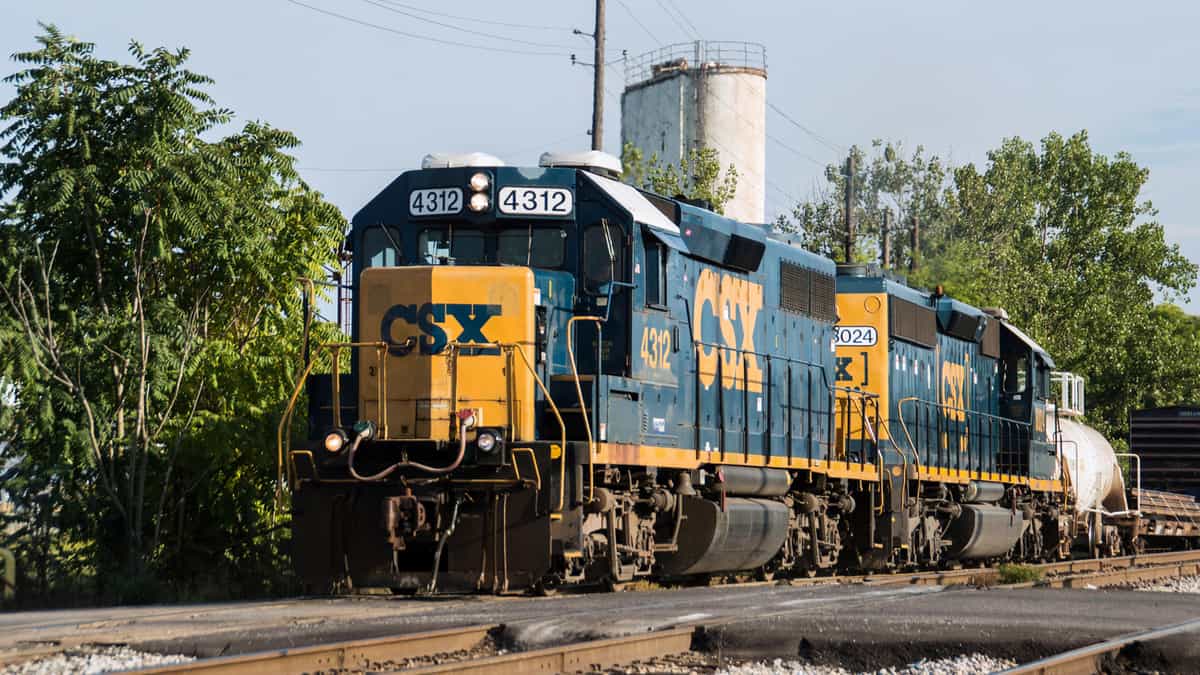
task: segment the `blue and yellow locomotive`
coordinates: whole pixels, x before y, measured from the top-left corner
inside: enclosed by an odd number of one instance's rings
[[[309,441],[279,449],[292,488],[294,560],[301,578],[317,588],[348,579],[354,586],[502,591],[654,578],[694,578],[723,573],[810,574],[837,566],[874,569],[972,558],[1039,557],[1061,549],[1065,486],[1045,422],[1050,358],[1011,324],[936,294],[921,293],[891,279],[843,270],[766,229],[724,218],[699,204],[655,195],[621,183],[616,158],[593,152],[543,156],[539,167],[508,167],[489,155],[428,156],[422,169],[401,174],[354,217],[347,245],[353,256],[351,342],[321,345],[307,372]]]

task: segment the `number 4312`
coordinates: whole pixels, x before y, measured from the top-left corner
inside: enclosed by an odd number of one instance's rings
[[[671,349],[671,332],[667,329],[660,329],[645,327],[641,341],[640,356],[649,368],[670,370],[670,365],[668,359]]]

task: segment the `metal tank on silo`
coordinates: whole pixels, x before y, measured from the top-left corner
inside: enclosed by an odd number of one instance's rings
[[[739,173],[735,195],[725,206],[725,215],[745,222],[761,223],[765,220],[766,58],[764,45],[747,42],[698,41],[669,45],[626,61],[626,86],[622,96],[622,145],[631,144],[641,150],[646,158],[656,155],[663,164],[675,165],[693,149],[707,147],[716,150],[723,172],[731,163]]]

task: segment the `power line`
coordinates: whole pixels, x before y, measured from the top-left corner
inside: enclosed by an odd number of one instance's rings
[[[369,168],[347,167],[302,167],[298,166],[295,170],[302,171],[344,173],[401,173],[410,169],[390,168]]]
[[[701,39],[702,35],[685,13],[681,10],[679,8],[673,0],[666,0],[670,5],[687,24],[697,39]]]
[[[637,25],[655,42],[661,46],[665,44],[653,34],[638,17],[637,15],[624,0],[617,0],[619,4],[623,7]]]
[[[841,153],[847,150],[845,147],[826,139],[790,116],[777,106],[768,101],[767,105],[778,114],[796,127],[833,151]]]
[[[376,0],[362,0],[369,4],[394,13],[431,24],[466,33],[519,44],[556,49],[571,49],[564,45],[523,40],[503,35],[476,30],[433,19],[422,17],[416,14],[397,8]]]
[[[690,39],[694,37],[698,38],[698,36],[689,36],[689,32],[685,25],[669,10],[662,0],[656,0],[658,5],[684,34],[684,35]]]
[[[439,12],[391,0],[383,0],[389,4],[425,14],[453,19],[471,21],[482,24],[521,29],[557,31],[569,31],[573,29],[568,26],[561,26],[515,23],[483,19],[476,17],[463,16]]]
[[[526,55],[547,56],[561,56],[564,52],[535,51],[473,44],[438,38],[407,32],[324,9],[298,0],[285,0],[290,3],[319,13],[363,26],[413,39],[451,46],[494,52]]]
[[[777,137],[765,131],[765,124],[764,126],[764,133],[767,138],[778,145],[790,151],[800,157],[818,166],[823,168],[826,164],[786,143],[781,140]],[[738,108],[728,102],[721,97],[717,95],[713,89],[709,88],[704,94],[715,99],[732,112],[743,122],[753,128],[753,121],[745,117]]]

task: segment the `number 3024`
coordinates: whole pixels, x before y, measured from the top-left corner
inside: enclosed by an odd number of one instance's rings
[[[667,329],[659,329],[647,327],[643,330],[640,353],[643,362],[650,368],[657,369],[670,370],[670,364],[668,358],[671,351],[671,332]]]

